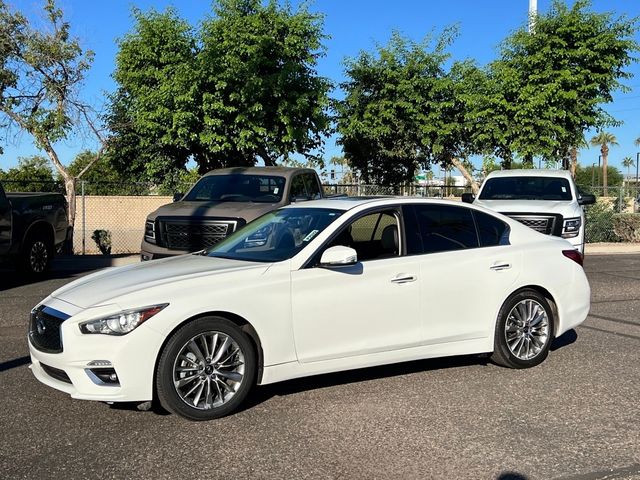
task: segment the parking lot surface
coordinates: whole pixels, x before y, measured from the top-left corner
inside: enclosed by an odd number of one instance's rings
[[[46,295],[81,274],[63,272],[39,283],[23,284],[7,270],[0,273],[0,478],[194,478],[420,478],[563,479],[586,480],[640,477],[640,255],[592,255],[585,262],[592,289],[592,311],[586,323],[556,340],[549,358],[537,368],[517,371],[501,368],[477,356],[422,361],[307,378],[256,388],[245,408],[232,416],[206,423],[194,423],[155,411],[138,411],[135,405],[111,405],[74,400],[37,382],[30,373],[26,335],[28,311]]]

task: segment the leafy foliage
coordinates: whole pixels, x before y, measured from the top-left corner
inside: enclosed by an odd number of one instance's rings
[[[486,128],[495,134],[488,140],[498,156],[509,162],[514,152],[530,164],[536,155],[549,160],[561,160],[572,146],[579,146],[583,139],[583,132],[591,128],[601,129],[618,123],[601,106],[612,101],[612,93],[619,89],[625,90],[620,81],[631,76],[625,69],[633,61],[632,54],[639,50],[634,37],[637,21],[622,17],[616,18],[610,13],[596,13],[589,10],[590,0],[578,0],[570,7],[560,0],[554,0],[549,11],[536,18],[535,33],[531,34],[520,28],[503,43],[500,59],[490,64],[490,73],[496,88],[490,99],[492,124]]]
[[[197,31],[170,9],[163,13],[134,11],[135,27],[120,43],[114,76],[119,87],[112,97],[108,121],[115,134],[112,155],[115,164],[126,171],[134,172],[156,181],[172,178],[193,158],[202,174],[215,167],[253,165],[260,159],[268,165],[287,158],[293,152],[312,158],[330,124],[327,113],[329,82],[316,73],[317,60],[322,53],[322,17],[310,13],[302,6],[297,12],[272,0],[264,6],[259,0],[221,0],[214,3],[214,16],[205,20]]]
[[[23,14],[11,10],[4,1],[0,0],[0,122],[7,128],[16,128],[30,134],[38,148],[43,150],[64,180],[69,206],[69,223],[73,225],[75,218],[75,183],[58,156],[55,144],[79,132],[84,127],[91,131],[104,146],[104,141],[92,116],[92,109],[80,99],[80,93],[83,82],[93,59],[93,52],[82,48],[77,38],[71,35],[69,23],[64,20],[62,11],[56,7],[54,0],[47,0],[44,7],[46,17],[44,26],[32,25]]]
[[[364,181],[397,184],[411,181],[419,168],[428,169],[430,164],[439,164],[448,168],[453,157],[466,157],[479,151],[474,135],[477,122],[473,115],[480,107],[473,87],[484,78],[483,72],[469,62],[455,62],[449,71],[445,65],[450,56],[445,52],[455,32],[447,31],[435,42],[425,41],[418,43],[406,39],[394,32],[388,45],[378,47],[376,53],[361,52],[357,58],[347,60],[346,74],[349,80],[341,86],[346,92],[345,100],[336,102],[337,128],[347,161],[360,172]]]
[[[36,155],[36,156],[18,158],[18,165],[5,172],[0,169],[0,178],[6,191],[14,191],[33,192],[57,190],[57,186],[48,160],[44,157]]]
[[[575,183],[585,190],[590,190],[590,187],[601,187],[603,178],[603,168],[597,166],[585,166],[577,165]],[[607,171],[608,185],[615,187],[623,184],[623,175],[615,166],[607,166]]]

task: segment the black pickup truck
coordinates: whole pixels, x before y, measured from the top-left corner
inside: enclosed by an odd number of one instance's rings
[[[9,261],[13,262],[25,273],[33,275],[40,275],[47,270],[56,248],[61,245],[67,237],[68,226],[67,213],[67,202],[63,195],[55,193],[5,193],[4,189],[0,183],[0,262]]]

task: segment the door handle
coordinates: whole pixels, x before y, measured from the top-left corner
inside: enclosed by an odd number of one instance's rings
[[[413,282],[417,280],[417,276],[403,275],[399,275],[391,280],[392,283],[400,284]]]
[[[491,270],[498,271],[509,269],[513,266],[512,265],[508,263],[496,263],[490,267]]]

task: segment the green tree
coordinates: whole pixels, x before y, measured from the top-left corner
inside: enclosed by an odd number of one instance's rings
[[[37,155],[29,157],[22,157],[18,158],[18,165],[5,172],[0,169],[0,179],[6,191],[18,191],[33,192],[57,190],[52,171],[48,159],[42,156]]]
[[[115,137],[111,154],[116,164],[156,181],[178,177],[172,172],[183,171],[190,157],[196,162],[201,173],[224,166],[255,165],[260,159],[267,165],[273,165],[295,153],[312,160],[329,127],[327,108],[330,82],[316,73],[317,60],[323,53],[322,17],[308,12],[304,6],[295,11],[272,0],[265,5],[259,0],[219,0],[214,3],[214,16],[204,20],[197,31],[170,9],[163,13],[134,11],[135,25],[133,30],[121,40],[114,75],[118,88],[112,98],[108,118]]]
[[[324,53],[323,19],[321,15],[309,13],[304,4],[295,12],[287,3],[281,8],[276,0],[271,0],[264,5],[260,0],[219,0],[214,3],[215,16],[204,21],[201,35],[202,49],[198,55],[201,81],[203,124],[200,140],[207,157],[205,162],[199,162],[201,170],[230,165],[253,165],[260,159],[267,165],[274,165],[294,152],[308,158],[314,157],[313,152],[321,146],[323,136],[329,128],[328,105],[328,91],[331,86],[330,82],[316,73],[317,61]]]
[[[609,145],[617,147],[618,143],[616,138],[612,133],[601,131],[591,138],[590,142],[592,146],[599,146],[602,158],[602,170],[603,176],[602,183],[604,196],[608,196],[608,163]]]
[[[596,13],[590,10],[590,0],[578,0],[569,7],[564,1],[554,0],[549,11],[536,17],[535,33],[531,34],[521,28],[506,39],[501,49],[500,58],[490,65],[490,75],[495,88],[489,99],[491,115],[487,116],[487,131],[494,133],[493,144],[496,154],[508,164],[514,153],[531,165],[536,155],[547,160],[560,161],[568,155],[571,148],[580,146],[585,131],[591,128],[602,129],[618,123],[603,110],[603,104],[611,102],[615,90],[626,90],[619,81],[631,77],[626,68],[633,62],[633,54],[639,50],[634,37],[638,20],[616,17],[610,13]]]
[[[594,166],[588,166],[584,167],[579,164],[576,169],[576,179],[575,177],[576,184],[584,188],[593,187],[598,187],[602,184],[603,170],[596,165]],[[621,186],[623,182],[623,175],[615,166],[607,166],[607,175],[609,186]]]
[[[71,36],[69,23],[64,20],[62,11],[56,7],[54,0],[47,0],[44,7],[45,21],[43,26],[31,24],[24,15],[11,9],[0,0],[0,120],[9,128],[16,128],[30,134],[38,148],[44,151],[64,182],[69,204],[69,223],[73,226],[75,219],[75,180],[63,164],[56,149],[56,144],[86,129],[92,133],[101,146],[97,159],[107,143],[100,131],[90,107],[79,97],[82,85],[93,58],[93,53],[82,49],[78,40]]]
[[[473,86],[476,80],[483,78],[483,72],[469,62],[457,62],[449,69],[445,68],[449,55],[446,50],[456,32],[449,30],[434,42],[427,39],[421,42],[411,42],[395,32],[387,45],[378,47],[376,53],[362,52],[355,58],[346,60],[346,75],[348,79],[342,86],[346,94],[344,100],[335,103],[339,141],[349,163],[360,172],[365,182],[375,182],[396,185],[412,181],[416,171],[429,168],[429,164],[439,164],[445,169],[454,165],[461,170],[466,168],[462,160],[479,151],[475,133],[478,123],[471,113],[480,108]]]
[[[118,86],[111,98],[106,120],[114,136],[109,151],[110,162],[120,171],[133,178],[163,183],[178,176],[176,171],[183,170],[190,156],[194,155],[198,161],[198,136],[201,129],[200,96],[196,63],[196,40],[194,32],[187,22],[179,18],[173,8],[161,13],[151,10],[146,13],[134,8],[133,15],[135,23],[133,30],[120,40],[115,69],[113,76]]]

